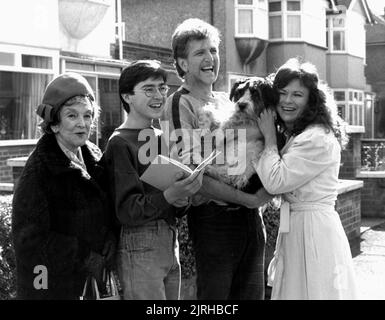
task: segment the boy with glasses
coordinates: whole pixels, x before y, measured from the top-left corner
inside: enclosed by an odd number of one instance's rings
[[[207,201],[198,201],[198,196],[194,197],[188,213],[189,233],[193,243],[197,270],[197,299],[264,299],[264,262],[265,232],[261,214],[257,209],[272,198],[263,188],[255,195],[246,193],[204,175],[202,187],[199,192],[200,200],[205,197]],[[213,90],[213,84],[217,79],[220,62],[219,55],[219,32],[215,27],[199,19],[188,19],[177,27],[172,37],[172,45],[175,65],[179,75],[184,81],[182,87],[167,99],[163,120],[169,120],[170,132],[173,132],[182,139],[169,149],[179,152],[173,155],[185,163],[199,163],[201,156],[200,136],[196,137],[195,133],[199,127],[199,117],[205,105],[210,104],[222,112],[230,110],[232,103],[225,92],[217,92]]]
[[[198,191],[201,186],[202,175],[196,175],[185,178],[182,174],[176,176],[174,184],[163,192],[141,181],[140,177],[154,158],[160,153],[168,155],[166,150],[162,150],[162,146],[167,146],[162,140],[161,131],[152,127],[152,120],[159,118],[162,113],[168,89],[166,82],[167,74],[157,61],[149,60],[141,60],[133,63],[122,71],[119,81],[119,95],[127,116],[123,124],[115,130],[108,142],[102,161],[107,170],[108,183],[111,200],[114,206],[114,211],[121,225],[119,244],[117,258],[117,264],[120,281],[123,287],[124,299],[133,300],[154,300],[179,299],[181,271],[180,267],[178,239],[175,216],[177,208],[172,205],[179,206],[184,203],[184,199]]]

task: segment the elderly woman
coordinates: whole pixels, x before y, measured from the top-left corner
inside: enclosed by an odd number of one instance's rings
[[[326,90],[326,86],[320,84],[317,71],[311,63],[302,63],[296,59],[292,59],[278,69],[273,82],[279,96],[279,102],[277,106],[277,115],[287,139],[286,146],[278,153],[274,120],[275,112],[265,111],[259,119],[260,128],[265,138],[265,148],[259,160],[255,163],[257,172],[266,190],[272,194],[282,194],[284,201],[281,207],[280,227],[275,256],[269,267],[269,274],[273,286],[271,299],[353,299],[357,297],[355,278],[350,247],[338,214],[335,209],[341,154],[341,149],[347,142],[343,123],[337,114],[336,104]]]
[[[88,141],[93,122],[97,119],[99,108],[95,103],[94,94],[86,79],[75,73],[67,73],[59,76],[49,83],[44,94],[42,104],[37,107],[37,114],[44,119],[41,125],[44,132],[28,160],[17,185],[13,200],[12,226],[17,268],[17,299],[78,299],[81,294],[87,275],[94,275],[100,284],[103,265],[111,259],[114,252],[114,239],[109,230],[110,223],[107,213],[105,194],[97,182],[97,178],[102,174],[97,162],[102,155],[98,147]]]

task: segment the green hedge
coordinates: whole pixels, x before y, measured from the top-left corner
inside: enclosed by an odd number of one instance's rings
[[[16,286],[15,263],[15,259],[14,252],[11,239],[11,221],[12,195],[0,195],[0,300],[7,300],[12,299],[16,297]]]

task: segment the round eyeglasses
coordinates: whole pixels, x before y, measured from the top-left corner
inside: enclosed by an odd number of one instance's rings
[[[157,91],[163,96],[166,96],[170,88],[166,85],[163,85],[158,87],[146,87],[142,89],[134,90],[132,91],[137,92],[144,92],[144,94],[148,97],[154,97]]]

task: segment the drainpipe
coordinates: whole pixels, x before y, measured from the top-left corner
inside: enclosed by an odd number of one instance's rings
[[[214,25],[214,0],[210,0],[210,24]]]
[[[122,31],[122,15],[121,4],[121,0],[116,0],[117,18],[118,34],[118,38],[119,56],[119,60],[123,60],[123,50]]]

